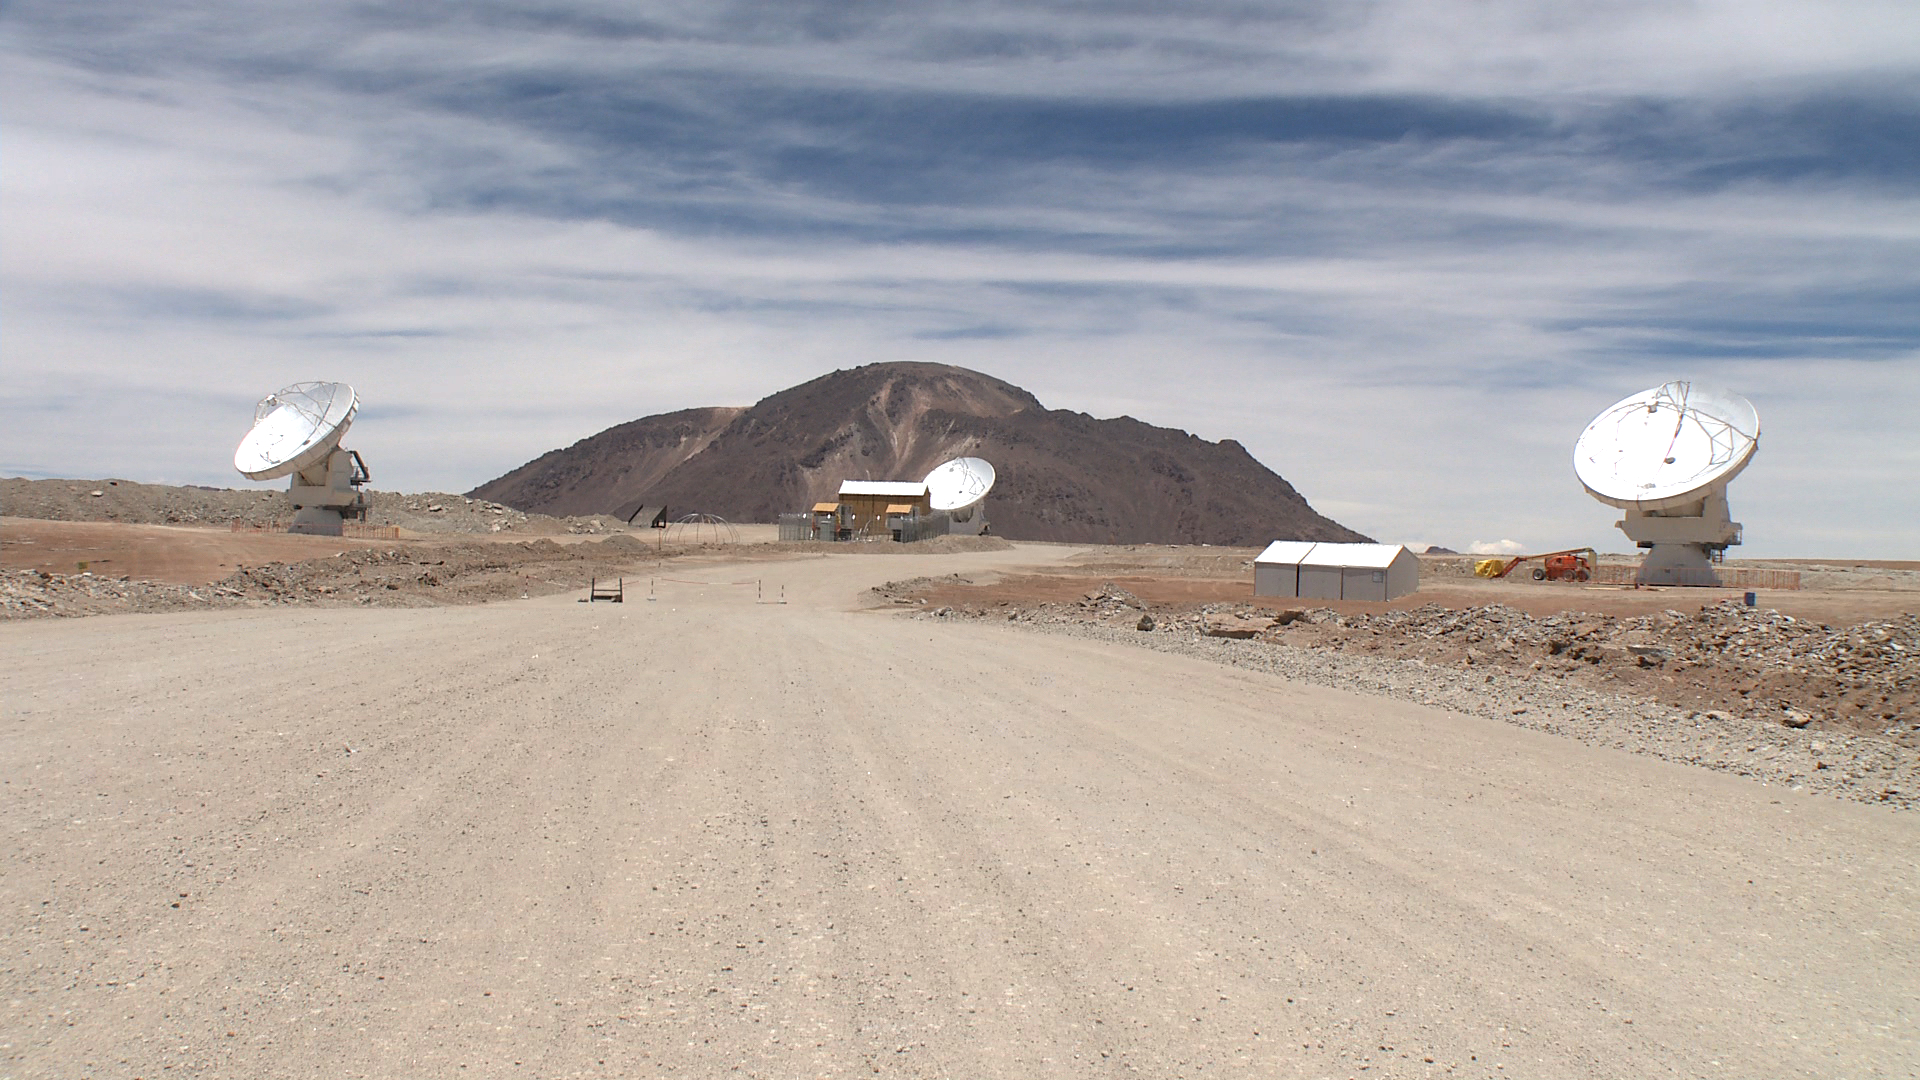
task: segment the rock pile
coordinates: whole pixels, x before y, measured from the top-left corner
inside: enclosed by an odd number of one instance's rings
[[[1110,582],[1072,602],[985,609],[956,605],[921,614],[948,619],[992,616],[1043,631],[1122,642],[1282,675],[1288,678],[1474,714],[1599,745],[1882,805],[1920,808],[1920,718],[1913,706],[1920,619],[1914,616],[1836,628],[1728,603],[1689,616],[1671,611],[1630,618],[1574,613],[1539,618],[1500,604],[1453,610],[1439,606],[1345,616],[1329,609],[1272,610],[1244,602],[1216,603],[1180,610],[1150,610]],[[913,605],[916,590],[956,579],[890,583],[894,602]],[[1221,631],[1259,626],[1251,636]]]
[[[1582,686],[1574,679],[1540,672],[1429,664],[1422,659],[1209,638],[1184,619],[1181,632],[1142,633],[1083,621],[1020,619],[1037,631],[1118,642],[1283,676],[1292,680],[1470,714],[1595,745],[1727,773],[1794,790],[1814,791],[1881,806],[1920,809],[1920,756],[1884,737],[1801,730],[1731,712],[1667,706],[1635,695]]]
[[[1205,636],[1245,640],[1255,638],[1273,629],[1278,620],[1269,616],[1234,614],[1212,614],[1205,617],[1202,624],[1202,632]]]
[[[625,523],[609,515],[557,518],[525,513],[501,503],[442,493],[404,495],[371,491],[367,523],[378,525],[390,524],[420,532],[483,533],[508,532],[531,535],[575,534],[596,535],[622,534],[629,531]]]
[[[1082,609],[1091,614],[1102,618],[1130,611],[1143,611],[1147,605],[1130,592],[1109,581],[1096,588],[1085,593],[1079,604]]]
[[[477,533],[510,531],[527,532],[531,520],[529,515],[498,503],[442,493],[400,494],[371,491],[367,520],[369,524],[383,525],[390,524],[421,532]],[[535,531],[558,531],[550,528]]]
[[[1688,616],[1674,610],[1627,618],[1578,613],[1536,617],[1499,604],[1458,610],[1432,604],[1411,610],[1347,616],[1315,611],[1310,621],[1323,628],[1318,643],[1334,648],[1395,649],[1434,659],[1552,671],[1581,670],[1602,680],[1640,684],[1656,690],[1690,686],[1692,694],[1660,695],[1678,704],[1706,704],[1797,726],[1840,727],[1886,735],[1920,747],[1920,615],[1837,627],[1725,601]]]
[[[382,549],[353,549],[332,557],[296,563],[273,562],[242,568],[212,585],[188,586],[147,582],[90,573],[52,574],[31,570],[0,571],[0,620],[265,605],[402,606],[477,602],[584,587],[589,577],[620,573],[648,549],[627,534],[601,541],[562,546],[547,538],[515,543],[469,541]]]
[[[1835,627],[1726,601],[1689,616],[1673,610],[1628,618],[1575,612],[1539,617],[1500,604],[1455,609],[1436,605],[1368,614],[1342,615],[1330,609],[1277,610],[1242,601],[1147,612],[1138,598],[1109,582],[1074,602],[995,608],[992,615],[1040,626],[1097,625],[1168,635],[1246,638],[1319,651],[1383,655],[1469,669],[1526,672],[1699,712],[1715,712],[1788,727],[1869,734],[1920,750],[1920,615]],[[954,617],[988,614],[955,604]],[[897,594],[912,603],[912,587]]]
[[[68,521],[103,521],[133,524],[239,525],[266,528],[286,523],[292,512],[282,487],[241,489],[141,484],[130,480],[33,480],[0,477],[0,508],[9,516]],[[433,492],[409,494],[369,490],[368,525],[399,527],[425,533],[513,533],[543,535],[624,531],[625,524],[607,516],[561,519],[527,514],[500,503],[453,494]]]
[[[183,608],[237,606],[244,604],[244,594],[225,584],[192,587],[140,581],[83,573],[69,575],[49,574],[31,570],[0,570],[0,619],[121,612],[145,612],[179,610]]]
[[[148,485],[120,479],[82,480],[28,480],[20,478],[0,478],[0,506],[8,516],[67,521],[105,521],[135,524],[264,525],[288,514],[284,491],[252,489],[242,490],[184,486]]]

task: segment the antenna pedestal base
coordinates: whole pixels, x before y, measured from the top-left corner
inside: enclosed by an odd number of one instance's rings
[[[1712,587],[1720,584],[1713,566],[1710,549],[1703,545],[1659,543],[1652,546],[1636,573],[1636,583],[1641,585],[1696,586]]]
[[[289,533],[336,536],[342,535],[344,518],[365,518],[367,499],[358,486],[368,480],[368,473],[356,452],[337,448],[319,462],[293,474],[288,491],[289,499],[297,509]]]
[[[976,536],[983,534],[987,524],[984,500],[969,507],[950,512],[948,535]]]
[[[1717,586],[1719,582],[1713,563],[1726,548],[1741,543],[1742,525],[1731,521],[1724,487],[1706,494],[1701,500],[1683,506],[1651,511],[1628,509],[1626,517],[1615,524],[1640,547],[1650,549],[1635,578],[1639,585]]]
[[[342,536],[344,531],[343,515],[336,509],[322,507],[303,507],[297,510],[288,532],[294,534],[330,536]]]

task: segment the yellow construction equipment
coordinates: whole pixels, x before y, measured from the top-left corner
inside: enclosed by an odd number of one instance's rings
[[[1477,576],[1493,579],[1506,578],[1522,563],[1537,560],[1542,564],[1532,569],[1533,580],[1568,580],[1585,582],[1591,578],[1598,558],[1596,551],[1590,547],[1543,554],[1515,556],[1510,559],[1483,559],[1475,562],[1474,571]]]

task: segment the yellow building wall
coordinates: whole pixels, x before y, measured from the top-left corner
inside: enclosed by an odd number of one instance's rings
[[[851,529],[853,536],[890,537],[891,533],[886,518],[886,508],[890,505],[909,503],[915,506],[916,514],[925,515],[930,511],[930,499],[925,496],[915,499],[899,496],[861,495],[843,495],[839,497],[842,527]]]

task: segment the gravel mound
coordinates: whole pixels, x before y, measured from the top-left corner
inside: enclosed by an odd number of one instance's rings
[[[1458,609],[1438,605],[1347,616],[1325,608],[1274,609],[1246,603],[1215,603],[1184,610],[1153,610],[1125,589],[1106,581],[1073,602],[989,607],[944,606],[916,612],[918,618],[1003,620],[1024,628],[1129,644],[1278,674],[1324,686],[1409,700],[1798,789],[1822,791],[1865,802],[1913,808],[1920,799],[1920,615],[1836,627],[1724,601],[1690,616],[1672,610],[1630,618],[1570,612],[1539,618],[1500,604]],[[877,602],[918,607],[929,588],[971,584],[959,575],[887,583],[872,591]]]
[[[1724,600],[1690,615],[1670,610],[1632,617],[1573,612],[1538,617],[1502,604],[1455,608],[1433,603],[1414,609],[1343,615],[1326,608],[1277,609],[1241,601],[1153,611],[1159,633],[1201,629],[1217,615],[1265,620],[1257,639],[1300,647],[1417,659],[1430,664],[1548,674],[1594,689],[1646,698],[1678,707],[1738,714],[1793,727],[1880,736],[1920,751],[1920,616],[1910,614],[1838,627]],[[952,612],[963,616],[1008,615],[1027,621],[1136,626],[1143,603],[1109,581],[1072,603],[995,606],[955,604]],[[874,591],[882,603],[918,604],[934,587],[968,583],[949,577],[887,583]]]
[[[266,529],[283,528],[293,514],[282,489],[239,489],[145,484],[123,479],[83,480],[32,480],[0,477],[0,512],[9,516],[62,521],[98,521],[140,524],[234,525]],[[557,518],[524,513],[501,504],[454,494],[433,492],[409,494],[368,490],[370,506],[365,524],[398,527],[422,533],[465,534],[509,532],[528,535],[594,534],[626,531],[625,523],[608,516]]]
[[[601,541],[562,546],[547,538],[523,542],[473,541],[408,545],[391,549],[356,549],[328,558],[292,563],[276,562],[244,567],[214,584],[191,586],[158,583],[90,573],[54,574],[33,570],[0,570],[0,620],[282,605],[407,607],[482,602],[582,588],[592,579],[631,574],[635,557],[649,553],[644,543],[620,534]],[[668,559],[707,552],[694,549],[666,553]]]
[[[1591,679],[1654,687],[1686,686],[1694,697],[1674,704],[1716,704],[1795,727],[1836,727],[1883,735],[1920,748],[1920,616],[1908,615],[1838,627],[1723,600],[1689,615],[1671,610],[1631,618],[1573,612],[1538,618],[1499,604],[1458,610],[1433,604],[1410,610],[1343,616],[1324,610],[1298,612],[1303,627],[1291,636],[1335,648],[1401,652],[1440,662],[1570,671]]]
[[[1082,621],[1021,618],[1009,620],[1031,630],[1131,645],[1278,675],[1325,687],[1387,697],[1479,716],[1612,748],[1729,773],[1794,790],[1818,791],[1851,800],[1908,809],[1920,806],[1920,758],[1885,738],[1808,731],[1721,711],[1685,709],[1572,685],[1554,677],[1478,669],[1440,668],[1420,660],[1341,653],[1333,650],[1207,637],[1190,624],[1167,626],[1152,633]],[[952,608],[916,613],[917,618],[957,618]]]

